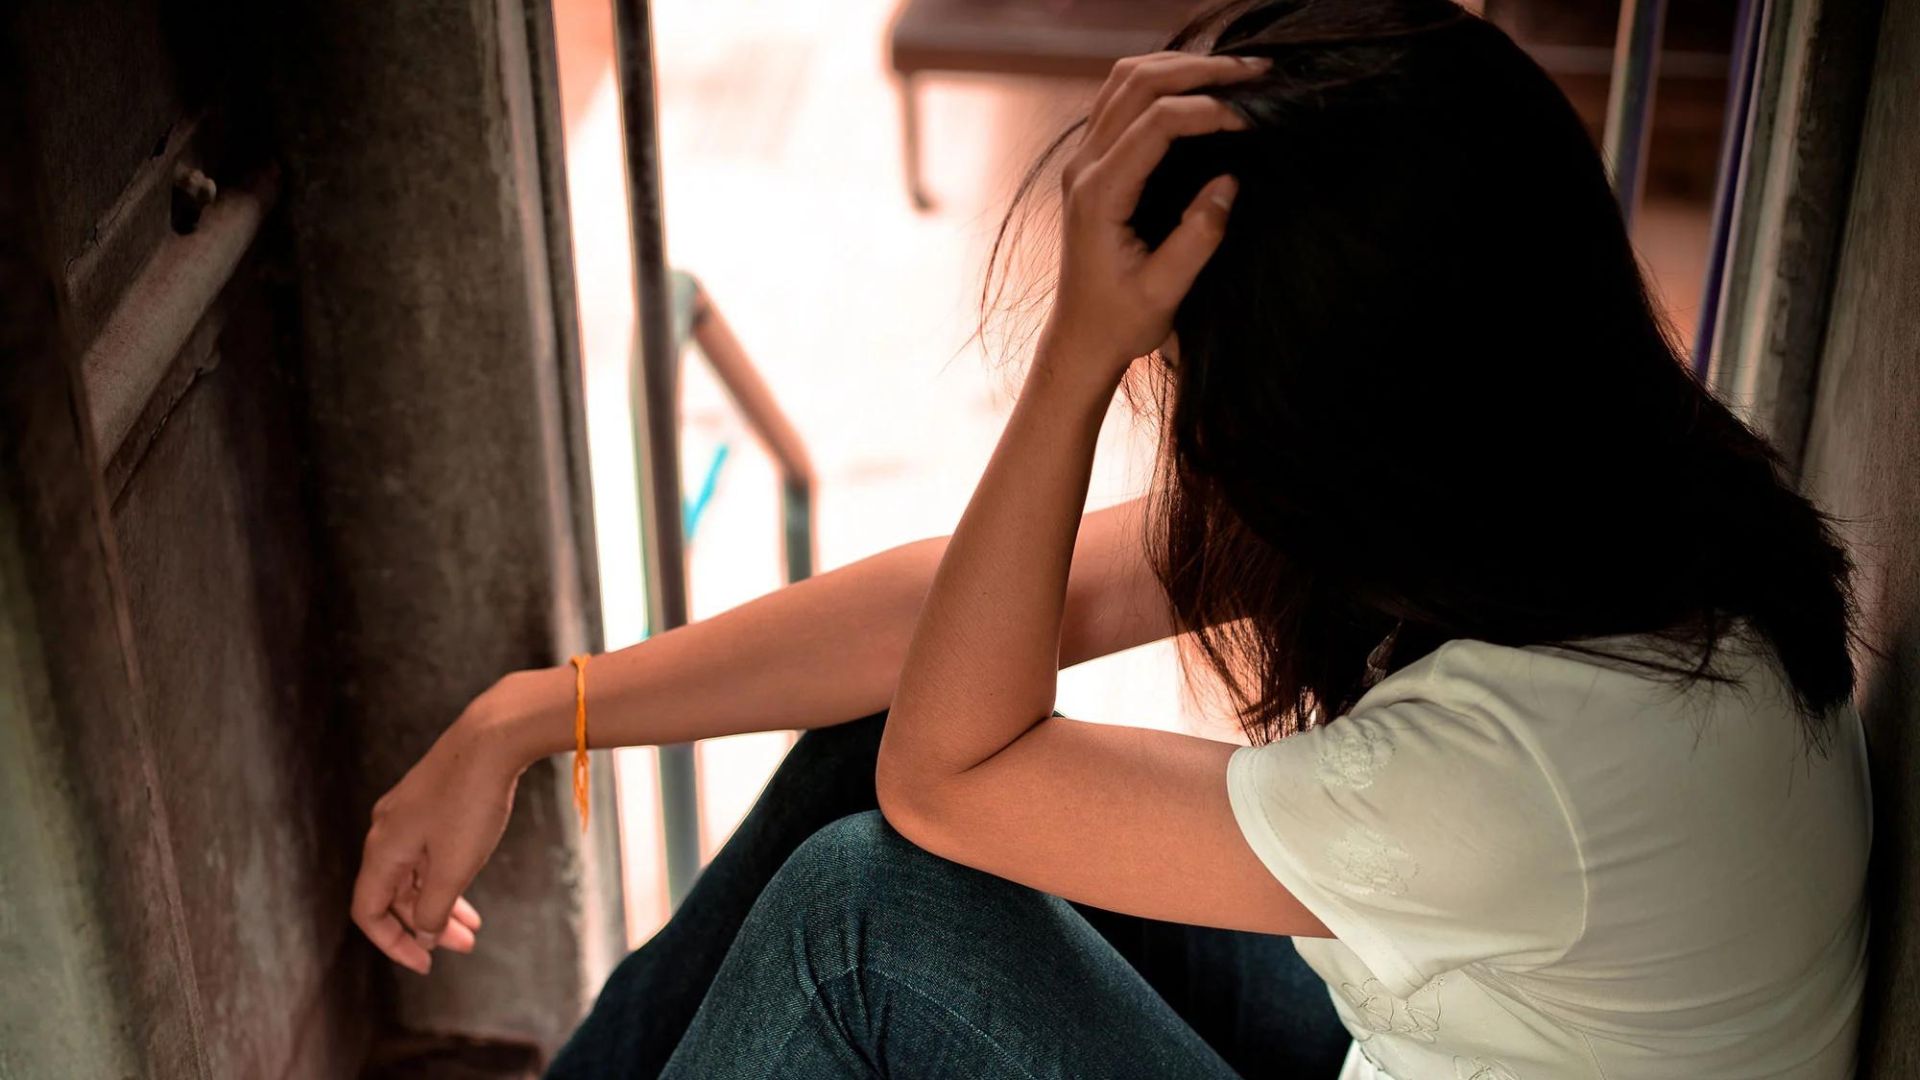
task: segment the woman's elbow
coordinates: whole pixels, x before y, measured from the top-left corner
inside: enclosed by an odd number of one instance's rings
[[[903,837],[923,849],[939,855],[944,846],[940,839],[944,832],[949,809],[942,795],[943,785],[935,778],[930,778],[906,767],[883,752],[876,770],[875,780],[878,805],[882,815],[891,827]]]

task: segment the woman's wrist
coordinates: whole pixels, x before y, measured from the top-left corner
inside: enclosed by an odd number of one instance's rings
[[[1043,341],[1035,355],[1021,396],[1041,398],[1051,408],[1063,408],[1102,417],[1118,389],[1128,364],[1095,355],[1062,339],[1056,342]]]
[[[570,665],[557,667],[522,670],[504,676],[472,703],[458,722],[473,733],[477,744],[504,763],[516,775],[540,759],[566,752],[573,748],[574,677]]]

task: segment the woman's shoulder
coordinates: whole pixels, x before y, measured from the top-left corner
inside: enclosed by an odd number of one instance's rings
[[[1461,749],[1445,767],[1463,769],[1459,761],[1480,758],[1543,777],[1574,820],[1670,822],[1687,808],[1676,803],[1709,790],[1721,804],[1770,813],[1789,799],[1797,806],[1825,800],[1818,817],[1853,811],[1865,788],[1865,754],[1851,710],[1836,710],[1826,752],[1810,752],[1807,721],[1770,649],[1749,634],[1724,638],[1706,678],[1689,679],[1663,643],[1646,639],[1616,639],[1566,647],[1513,647],[1472,640],[1452,640],[1376,686],[1354,709],[1354,715],[1393,712],[1436,729],[1435,743]],[[1665,671],[1638,660],[1665,661]]]
[[[1472,639],[1453,639],[1386,678],[1356,704],[1354,712],[1399,702],[1425,702],[1451,711],[1535,724],[1545,720],[1590,721],[1601,715],[1647,720],[1670,714],[1696,715],[1724,710],[1726,699],[1737,699],[1742,713],[1795,711],[1794,703],[1769,649],[1750,633],[1738,627],[1718,642],[1706,678],[1692,679],[1685,675],[1698,655],[1647,634],[1599,638],[1574,644],[1510,646]]]

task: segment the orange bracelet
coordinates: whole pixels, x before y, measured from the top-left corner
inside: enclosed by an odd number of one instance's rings
[[[590,655],[583,654],[570,657],[570,662],[575,670],[576,709],[575,714],[575,751],[573,763],[573,794],[582,832],[588,828],[590,771],[587,742],[585,672]]]

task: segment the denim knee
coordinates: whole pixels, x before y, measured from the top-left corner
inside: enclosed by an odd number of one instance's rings
[[[819,829],[790,856],[789,863],[841,866],[912,853],[925,854],[894,831],[879,811],[868,811],[841,818]]]
[[[877,928],[885,927],[889,934],[912,933],[923,923],[957,907],[998,901],[997,892],[1020,887],[927,853],[897,833],[876,810],[844,817],[818,830],[788,858],[755,906],[760,931],[798,936],[816,952],[851,946]]]
[[[941,863],[899,835],[878,811],[869,811],[838,819],[815,832],[791,854],[768,888],[777,898],[796,893],[841,901],[845,907],[873,902],[884,890],[877,887],[882,881],[896,879],[903,873],[939,871],[922,863]]]
[[[832,980],[862,966],[873,938],[893,936],[878,927],[912,915],[896,902],[902,875],[920,876],[912,864],[932,858],[896,834],[876,810],[842,818],[817,831],[790,855],[760,896],[735,942],[734,951],[767,957],[780,954],[798,960],[810,981]]]

